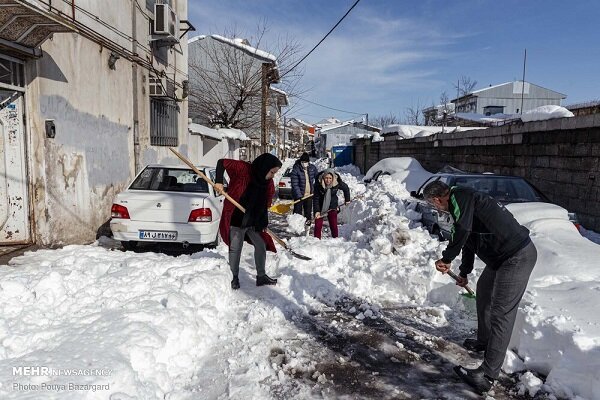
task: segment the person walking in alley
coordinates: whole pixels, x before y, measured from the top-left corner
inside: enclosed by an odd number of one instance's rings
[[[228,159],[221,159],[217,162],[215,184],[215,191],[223,193],[224,172],[228,173],[230,180],[227,193],[245,209],[245,213],[238,209],[229,200],[225,199],[219,227],[219,231],[223,240],[229,247],[229,263],[233,276],[231,283],[232,290],[239,289],[239,266],[244,239],[248,241],[254,246],[255,267],[257,271],[256,286],[277,284],[277,280],[269,277],[265,274],[266,250],[277,252],[272,239],[265,231],[268,225],[268,209],[271,205],[272,199],[275,192],[273,178],[282,165],[281,161],[274,155],[266,153],[257,157],[251,164],[244,161]]]
[[[338,216],[338,192],[340,189],[343,193],[346,205],[350,202],[350,194],[349,187],[342,181],[340,176],[332,169],[328,169],[317,175],[314,185],[314,189],[313,204],[315,212],[315,221],[314,236],[320,239],[323,225],[323,218],[327,217],[329,222],[332,237],[337,239],[338,235],[337,214]]]
[[[299,214],[304,215],[307,220],[307,225],[309,225],[312,217],[312,208],[313,200],[310,198],[304,198],[313,194],[313,186],[318,170],[313,164],[309,162],[309,155],[305,151],[292,167],[291,177],[292,195],[294,200],[305,199],[294,204],[294,214]]]
[[[423,191],[423,198],[439,210],[450,212],[453,220],[452,235],[449,243],[442,253],[442,258],[435,262],[436,269],[443,273],[449,272],[452,262],[462,250],[462,261],[457,285],[464,287],[468,284],[468,274],[472,272],[475,254],[487,265],[477,283],[477,295],[476,299],[478,327],[476,338],[465,339],[464,347],[472,351],[485,351],[483,363],[477,368],[470,369],[457,365],[454,369],[460,378],[480,393],[488,391],[498,377],[506,354],[515,321],[519,303],[526,289],[529,278],[537,259],[537,251],[529,236],[529,230],[518,223],[512,214],[502,205],[486,194],[464,187],[451,187],[440,181],[435,181],[428,184]]]

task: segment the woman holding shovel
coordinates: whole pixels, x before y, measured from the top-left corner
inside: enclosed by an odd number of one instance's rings
[[[314,233],[315,237],[321,239],[321,233],[323,225],[323,217],[327,217],[330,225],[331,233],[333,238],[338,238],[338,232],[337,220],[338,210],[338,191],[340,190],[344,193],[345,204],[350,203],[350,194],[349,187],[342,181],[340,176],[331,169],[327,169],[316,177],[314,188],[313,204],[315,212],[315,224]]]
[[[215,184],[214,188],[218,193],[223,193],[224,172],[228,173],[230,179],[227,194],[245,208],[245,213],[238,209],[229,200],[225,200],[219,228],[222,239],[229,247],[229,263],[233,276],[231,283],[232,290],[239,289],[239,266],[244,239],[248,241],[255,247],[254,254],[255,264],[257,272],[256,286],[274,285],[278,282],[265,274],[266,251],[276,251],[272,238],[265,231],[268,225],[268,211],[275,191],[273,181],[273,177],[283,164],[275,155],[265,153],[256,158],[251,164],[244,161],[228,159],[220,159],[217,163]]]

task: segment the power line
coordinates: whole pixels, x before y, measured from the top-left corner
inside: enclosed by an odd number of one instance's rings
[[[299,96],[289,95],[290,96],[309,103],[315,105],[332,110],[349,114],[358,115],[363,115],[366,113],[361,113],[344,110],[339,109],[323,105],[306,99]]]
[[[342,17],[320,41],[301,59],[287,71],[282,75],[281,74],[280,79],[282,78],[294,69],[303,61],[322,43],[336,28],[346,17],[352,10],[360,1],[361,0],[356,0],[356,1],[350,8]]]

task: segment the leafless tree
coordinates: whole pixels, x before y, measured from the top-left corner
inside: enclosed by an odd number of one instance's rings
[[[399,120],[396,115],[395,115],[390,112],[389,114],[376,116],[374,118],[370,119],[370,123],[374,126],[382,128],[386,127],[386,126],[399,123]]]
[[[226,31],[222,36],[226,38],[232,38],[236,46],[210,37],[198,40],[193,45],[195,50],[190,53],[189,65],[190,79],[190,97],[189,108],[191,117],[208,126],[219,126],[250,130],[261,127],[261,104],[263,84],[263,63],[269,72],[267,79],[270,84],[278,83],[278,87],[287,92],[289,96],[293,96],[303,72],[300,68],[287,73],[298,57],[300,47],[297,41],[288,38],[276,40],[272,46],[265,39],[266,25],[258,27],[255,35],[248,39],[236,39],[244,36],[234,30]],[[278,82],[277,76],[285,75],[284,79]],[[269,54],[276,56],[276,62],[270,59]],[[250,48],[261,49],[257,51],[249,51]],[[268,121],[269,126],[274,124]]]
[[[419,100],[417,103],[405,108],[404,115],[403,123],[409,125],[424,125],[424,116],[422,110],[422,106]]]
[[[442,111],[448,111],[450,102],[449,97],[446,91],[443,91],[440,96],[440,104],[442,107]]]
[[[454,86],[458,93],[458,96],[461,97],[466,95],[472,91],[475,87],[477,85],[477,81],[467,76],[464,75],[459,78],[458,82]]]

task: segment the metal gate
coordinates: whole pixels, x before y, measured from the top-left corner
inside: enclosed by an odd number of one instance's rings
[[[353,162],[353,146],[332,146],[333,163],[335,167],[338,167],[354,163]]]
[[[22,77],[22,64],[0,58],[0,244],[14,244],[30,242],[29,207],[25,149],[26,143],[23,123],[24,111],[23,90],[20,86],[24,83]]]

